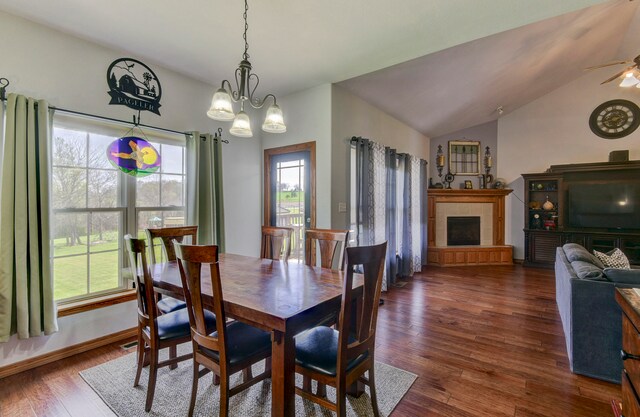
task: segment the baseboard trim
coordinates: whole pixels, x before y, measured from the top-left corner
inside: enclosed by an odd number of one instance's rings
[[[31,369],[69,357],[83,352],[110,344],[123,341],[131,338],[137,336],[137,328],[135,327],[84,342],[31,358],[2,367],[0,367],[0,380],[6,377]]]

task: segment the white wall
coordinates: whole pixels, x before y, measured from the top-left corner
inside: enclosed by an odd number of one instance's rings
[[[325,84],[316,87],[279,98],[278,103],[283,111],[287,128],[287,132],[283,134],[274,134],[262,133],[262,139],[263,149],[267,149],[314,141],[316,142],[316,228],[329,228],[331,224],[330,202],[331,182],[332,173],[331,168],[331,85]]]
[[[609,140],[598,137],[589,128],[588,121],[590,114],[597,106],[606,101],[621,98],[638,103],[640,96],[640,90],[633,88],[628,89],[618,87],[616,82],[600,85],[602,81],[620,69],[614,66],[589,73],[562,87],[500,118],[498,122],[498,145],[501,155],[498,175],[506,180],[515,191],[507,198],[507,213],[506,235],[507,243],[515,246],[514,258],[524,259],[524,207],[522,201],[524,193],[521,173],[531,173],[544,172],[550,165],[607,161],[609,152],[616,150],[630,150],[630,160],[640,160],[640,129],[625,138]]]
[[[126,107],[108,105],[106,74],[109,65],[114,59],[130,56],[127,52],[106,48],[4,13],[0,13],[0,38],[5,40],[0,61],[0,76],[10,79],[9,92],[14,92],[48,100],[53,106],[127,120],[131,120],[134,111]],[[260,175],[261,147],[259,138],[252,141],[232,137],[227,133],[228,125],[224,125],[224,137],[231,142],[224,147],[223,169],[225,196],[225,221],[228,252],[255,255],[259,250],[260,222]],[[8,343],[0,344],[0,366],[136,326],[135,302],[131,302],[62,318],[59,332],[51,336],[19,341],[14,337]],[[214,87],[162,68],[158,63],[143,60],[159,77],[163,90],[161,116],[143,112],[142,123],[181,131],[194,130],[213,132],[220,126],[205,116]]]
[[[446,173],[448,168],[448,142],[451,140],[461,140],[480,141],[481,148],[480,153],[481,162],[483,160],[485,147],[489,146],[493,161],[493,166],[491,173],[495,176],[500,161],[498,157],[497,138],[497,120],[485,123],[430,139],[430,153],[433,157],[433,163],[430,163],[429,174],[434,183],[441,182],[441,178],[437,174],[437,170],[435,166],[435,156],[437,152],[437,146],[442,144],[442,149],[445,156],[446,165],[442,172],[443,177]],[[475,176],[456,176],[454,183],[450,186],[453,188],[460,188],[460,183],[464,183],[464,180],[471,179],[475,188],[479,188],[479,179]],[[480,168],[482,171],[483,167],[481,164]]]
[[[332,139],[331,164],[332,177],[331,182],[331,228],[341,229],[349,227],[348,211],[342,213],[338,212],[338,203],[345,202],[349,207],[349,139],[354,136],[361,136],[396,149],[400,152],[407,153],[429,161],[429,138],[340,87],[333,84],[331,105],[332,115],[331,135]]]

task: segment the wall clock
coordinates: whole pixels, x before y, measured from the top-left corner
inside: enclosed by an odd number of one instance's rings
[[[634,103],[627,100],[617,99],[605,102],[594,109],[589,119],[589,126],[594,133],[599,136],[608,139],[614,139],[621,138],[630,134],[637,129],[640,124],[640,108]]]

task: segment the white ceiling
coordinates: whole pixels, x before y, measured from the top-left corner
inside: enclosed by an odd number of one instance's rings
[[[629,41],[627,55],[619,55],[619,49],[639,2],[610,2],[535,23],[473,41],[339,83],[346,89],[430,137],[434,137],[497,119],[500,105],[506,114],[585,74],[583,68],[619,59],[633,58],[640,52],[639,37],[632,37],[635,50]],[[604,80],[624,67],[600,68]]]
[[[393,2],[386,0],[251,0],[249,14],[249,51],[255,72],[262,78],[258,93],[272,92],[281,95],[326,83],[338,82],[365,74],[342,85],[426,134],[431,136],[486,121],[488,112],[500,103],[508,110],[559,85],[577,74],[581,67],[613,57],[636,4],[623,0],[429,0],[405,0]],[[217,85],[223,78],[231,78],[242,54],[242,22],[243,2],[224,0],[135,0],[0,0],[0,9],[124,52],[206,82]],[[509,32],[502,32],[594,5],[594,8]],[[393,67],[386,72],[372,72],[408,61],[405,65]]]

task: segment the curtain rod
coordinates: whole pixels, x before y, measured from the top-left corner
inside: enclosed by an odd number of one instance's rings
[[[133,122],[89,113],[52,106],[48,108],[58,111],[71,114],[95,118],[103,120],[133,125],[134,126],[148,128],[165,132],[184,135],[192,135],[192,132],[183,132],[175,130],[139,123],[140,117],[139,118],[140,111],[138,111],[138,121],[136,124],[136,115],[133,116]],[[9,84],[9,81],[5,78],[0,78],[0,101],[6,101],[6,88]],[[229,140],[225,140],[220,137],[213,137],[228,145]],[[218,128],[218,132],[221,136],[222,130]]]

